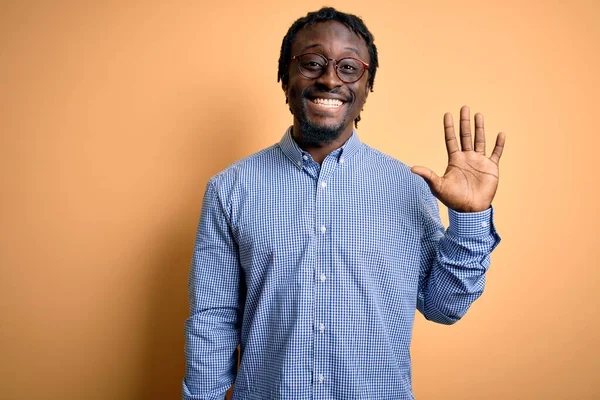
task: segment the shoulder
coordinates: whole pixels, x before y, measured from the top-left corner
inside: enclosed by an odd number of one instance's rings
[[[378,204],[388,213],[395,216],[406,223],[413,221],[417,227],[420,223],[420,218],[430,201],[434,199],[426,182],[419,176],[411,172],[410,166],[394,157],[368,145],[363,145],[360,154],[360,162],[352,163],[357,170],[352,177],[354,181],[360,181],[360,187],[371,193],[373,204]]]
[[[279,144],[275,144],[248,156],[233,163],[226,168],[209,179],[208,185],[213,187],[221,199],[231,198],[234,191],[244,190],[245,187],[255,186],[267,178],[272,171],[279,169],[285,162],[285,156],[280,149]]]
[[[370,146],[365,144],[362,149],[363,153],[364,166],[366,174],[371,182],[380,192],[389,194],[398,207],[410,204],[420,207],[431,207],[431,204],[437,204],[436,200],[424,179],[417,175],[411,172],[410,166],[392,156]]]
[[[365,161],[365,167],[369,169],[375,175],[396,182],[401,182],[414,188],[420,191],[423,187],[427,187],[426,183],[421,177],[411,172],[410,167],[403,162],[397,159],[392,156],[363,143],[363,158]]]

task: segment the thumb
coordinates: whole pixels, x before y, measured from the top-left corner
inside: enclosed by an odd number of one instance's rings
[[[414,166],[411,168],[411,172],[418,175],[422,177],[430,187],[433,193],[438,193],[441,187],[441,183],[442,179],[431,170],[428,168],[421,166]]]

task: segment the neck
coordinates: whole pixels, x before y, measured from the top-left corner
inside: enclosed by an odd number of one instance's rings
[[[330,142],[325,142],[318,145],[307,145],[303,143],[302,134],[296,122],[293,123],[292,136],[301,149],[309,153],[315,162],[321,164],[327,155],[343,146],[352,135],[353,131],[352,126],[349,126],[349,129],[345,129],[338,137]]]

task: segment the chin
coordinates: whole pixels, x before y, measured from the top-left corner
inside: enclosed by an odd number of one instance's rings
[[[321,124],[315,123],[307,118],[300,118],[299,123],[303,145],[320,146],[330,143],[340,137],[345,127],[343,123],[333,124]]]

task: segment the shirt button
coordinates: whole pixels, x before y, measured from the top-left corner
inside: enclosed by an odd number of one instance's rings
[[[308,156],[307,155],[304,155],[302,156],[303,160],[306,160],[304,161],[308,160]]]
[[[345,160],[344,157],[340,157],[339,162],[339,163],[344,164]]]
[[[323,383],[324,381],[324,377],[321,373],[318,377],[319,383]]]
[[[298,165],[301,166],[303,166],[303,162],[302,161],[298,161]]]
[[[327,230],[325,225],[322,225],[321,228],[321,232],[324,234],[326,231]]]
[[[321,187],[324,188],[327,186],[326,182],[321,182]]]
[[[325,326],[322,322],[319,326],[319,328],[320,332],[324,332],[325,328]]]
[[[484,228],[488,226],[488,222],[484,222],[486,221],[480,223],[481,227],[485,227]]]
[[[326,276],[325,274],[321,274],[319,278],[321,282],[325,282],[326,280]]]

